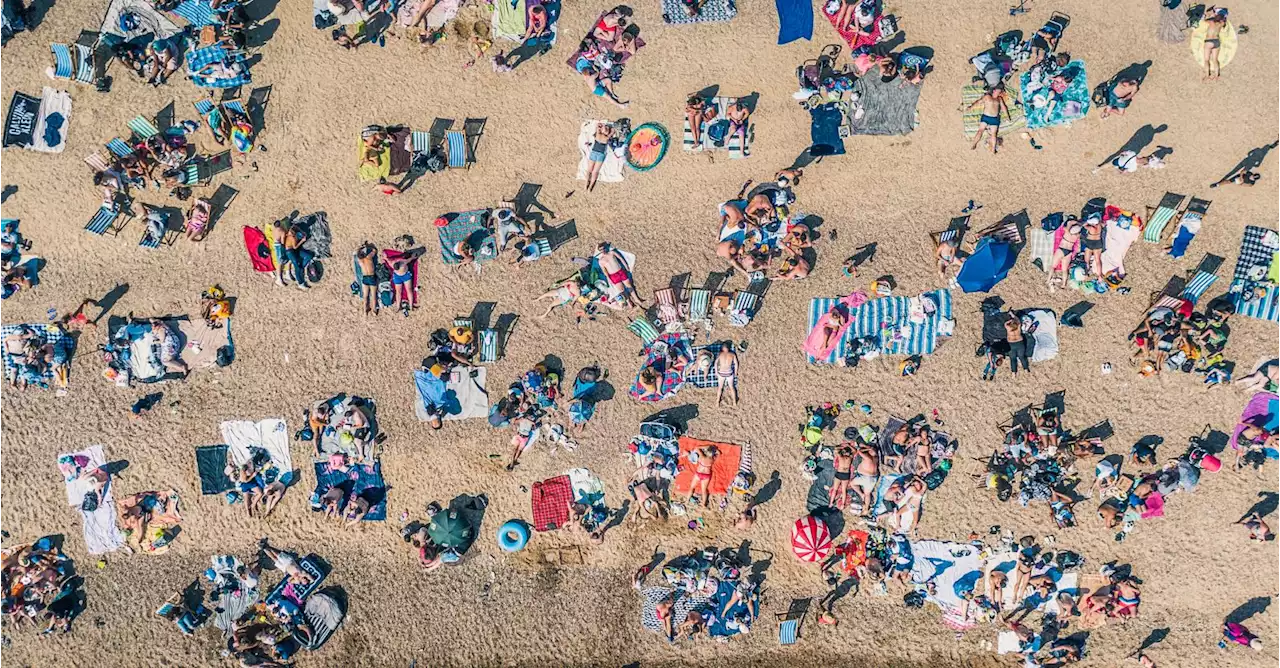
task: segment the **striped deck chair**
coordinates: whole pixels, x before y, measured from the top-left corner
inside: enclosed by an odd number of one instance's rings
[[[140,115],[126,123],[133,134],[136,140],[141,141],[159,134],[160,131],[151,121]]]
[[[740,290],[735,293],[728,314],[731,326],[743,327],[750,323],[759,307],[761,297],[757,293]]]
[[[654,291],[654,297],[656,308],[656,313],[659,324],[666,326],[680,321],[680,317],[679,310],[676,304],[676,299],[675,290],[672,286]]]
[[[82,44],[75,44],[77,56],[77,67],[75,77],[76,82],[88,84],[93,84],[95,79],[94,75],[95,71],[93,59],[93,52],[90,46]]]
[[[186,0],[173,9],[170,13],[185,20],[191,28],[198,28],[222,23],[207,0]]]
[[[103,205],[105,206],[100,207],[85,227],[84,229],[96,235],[100,236],[107,233],[116,234],[120,231],[123,226],[117,224],[121,219],[121,212],[115,208]]]
[[[95,151],[95,152],[84,158],[84,162],[92,168],[95,173],[107,171],[110,167],[110,165],[106,158],[102,155],[100,151]]]
[[[431,133],[422,131],[413,131],[411,134],[411,151],[415,154],[423,154],[430,153],[432,147],[432,143]]]
[[[646,319],[642,318],[637,318],[627,325],[627,329],[640,338],[646,347],[651,344],[661,335],[654,325]]]
[[[805,617],[808,611],[809,600],[793,600],[791,605],[786,612],[774,613],[779,622],[779,643],[784,646],[796,644]]]
[[[144,229],[142,236],[139,242],[138,246],[142,248],[153,249],[158,249],[161,245],[172,246],[180,234],[179,230],[174,230],[167,223],[165,228],[158,237],[151,234],[149,229]]]
[[[1197,198],[1193,196],[1188,203],[1179,218],[1179,227],[1174,237],[1168,254],[1172,257],[1178,258],[1183,256],[1188,246],[1198,233],[1211,203],[1210,201]]]
[[[485,329],[479,331],[480,347],[480,362],[485,363],[491,363],[500,360],[500,335],[498,331],[494,329]]]
[[[240,114],[250,119],[250,115],[242,101],[237,99],[222,101],[222,106],[229,111]]]
[[[1151,243],[1159,243],[1166,227],[1176,216],[1186,196],[1170,192],[1166,192],[1156,207],[1147,206],[1147,214],[1148,222],[1143,235],[1144,240]]]
[[[1211,254],[1207,254],[1196,269],[1188,273],[1190,277],[1180,297],[1195,304],[1218,279],[1217,273],[1225,259]]]
[[[468,317],[456,317],[453,321],[453,327],[463,327],[474,331],[474,321]]]
[[[51,52],[54,60],[53,77],[56,79],[73,80],[76,73],[73,60],[69,46],[65,44],[55,43],[50,45]]]
[[[447,163],[449,168],[469,168],[472,162],[466,136],[463,131],[448,130],[445,134],[445,141],[447,148]]]
[[[119,138],[115,138],[106,144],[106,147],[111,153],[120,158],[124,158],[133,154],[133,148],[126,142]]]
[[[1173,276],[1163,289],[1152,294],[1150,305],[1144,315],[1144,319],[1154,310],[1161,307],[1177,310],[1181,307],[1184,301],[1181,296],[1186,287],[1186,280],[1179,276]]]
[[[1022,243],[1023,239],[1019,226],[1020,216],[1016,214],[1007,217],[983,230],[979,233],[978,238],[989,237],[1012,244],[1017,244]]]
[[[221,107],[209,99],[203,98],[193,103],[194,108],[204,121],[216,141],[220,144],[224,143],[228,138],[220,134],[223,119]]]
[[[709,311],[711,296],[711,290],[703,288],[694,288],[687,290],[688,298],[683,306],[683,317],[691,324],[710,324]]]

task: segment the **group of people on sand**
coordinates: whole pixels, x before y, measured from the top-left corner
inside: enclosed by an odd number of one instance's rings
[[[83,595],[73,562],[62,551],[52,537],[44,537],[32,543],[14,545],[0,551],[3,558],[3,613],[6,621],[13,629],[29,624],[34,628],[44,623],[42,633],[48,634],[54,631],[69,632],[73,618],[83,607]]]
[[[224,471],[235,487],[228,498],[244,502],[247,515],[251,517],[266,517],[272,513],[288,489],[284,477],[291,472],[280,471],[264,453],[241,464],[229,462]]]
[[[1020,483],[1018,502],[1025,507],[1036,501],[1049,502],[1056,523],[1061,529],[1076,525],[1071,497],[1062,497],[1058,490],[1073,473],[1077,460],[1091,458],[1101,452],[1098,439],[1074,433],[1063,426],[1061,413],[1055,408],[1042,408],[1030,411],[1029,421],[1016,420],[1004,432],[1004,440],[988,461],[985,472],[977,474],[981,486],[994,491],[1000,501],[1012,498],[1015,482]]]
[[[427,522],[411,522],[401,529],[401,539],[415,550],[419,564],[425,572],[431,572],[446,564],[456,563],[461,557],[455,548],[441,545],[431,538],[430,531],[430,524],[440,513],[453,514],[456,518],[456,513],[451,510],[445,510],[438,501],[432,501],[426,507]]]
[[[1218,298],[1209,302],[1203,313],[1194,311],[1191,302],[1182,299],[1178,307],[1158,306],[1150,310],[1129,336],[1133,349],[1129,362],[1144,376],[1158,375],[1167,370],[1202,373],[1206,375],[1206,382],[1219,382],[1210,377],[1223,375],[1215,372],[1224,362],[1223,352],[1230,336],[1229,320],[1235,309],[1230,300]]]
[[[545,318],[559,307],[572,306],[576,318],[593,319],[602,312],[601,307],[617,310],[641,308],[644,304],[637,293],[627,258],[608,241],[598,244],[595,254],[587,258],[574,258],[579,269],[572,276],[558,283],[537,298],[534,302],[549,301],[550,305],[540,317]]]
[[[131,549],[141,552],[157,553],[165,550],[177,533],[177,526],[182,520],[179,510],[179,495],[175,490],[142,492],[120,500],[119,508],[121,529],[126,539],[126,545]]]
[[[299,290],[309,290],[311,286],[308,278],[307,269],[316,258],[315,254],[304,246],[310,235],[308,227],[287,217],[272,222],[272,236],[276,261],[275,280],[277,285],[285,286],[290,278]]]
[[[751,574],[751,564],[743,561],[734,551],[719,551],[714,548],[693,550],[670,560],[660,571],[666,587],[645,588],[644,583],[654,566],[648,565],[641,567],[632,578],[632,586],[651,601],[658,626],[656,630],[671,643],[679,639],[693,640],[699,637],[714,637],[724,640],[733,635],[748,633],[757,620],[761,585]],[[683,619],[677,619],[677,605],[684,597],[706,602],[694,604]],[[723,628],[712,634],[712,627]]]
[[[545,438],[553,448],[562,447],[570,451],[578,447],[563,425],[551,422],[555,416],[567,412],[560,400],[567,398],[562,395],[560,373],[545,363],[539,363],[510,384],[504,397],[490,410],[489,423],[496,428],[510,427],[512,431],[511,441],[512,453],[506,468],[510,472],[518,465],[521,457],[539,438]],[[577,390],[583,383],[594,384],[602,375],[598,366],[593,365],[584,369],[575,380],[575,393],[570,400],[571,404],[583,395]],[[571,408],[568,413],[573,424],[579,431],[590,417],[589,410],[579,406],[576,418]]]
[[[629,7],[620,5],[604,13],[583,39],[576,53],[570,60],[570,64],[581,76],[595,95],[605,97],[620,107],[625,108],[628,103],[617,96],[614,87],[621,79],[625,65],[645,43],[639,36],[640,29],[632,20],[633,10]]]
[[[705,148],[702,135],[705,126],[715,121],[719,113],[718,109],[711,104],[711,100],[699,93],[688,95],[685,108],[685,117],[692,133],[694,151],[701,151]],[[741,146],[746,146],[751,113],[751,108],[739,99],[725,106],[725,120],[729,121],[722,141],[727,145],[730,137],[738,136]]]
[[[793,190],[803,173],[800,169],[784,169],[775,174],[775,181],[748,191],[752,181],[746,182],[735,198],[720,205],[721,228],[716,253],[747,275],[764,274],[775,280],[801,279],[807,277],[813,265],[806,255],[813,247],[816,236],[814,231],[802,221],[793,220],[791,205],[796,201]]]
[[[315,576],[300,566],[301,557],[273,546],[264,538],[259,541],[260,559],[258,563],[248,568],[246,575],[255,586],[260,576],[262,562],[268,564],[282,575],[285,585],[280,595],[252,603],[241,616],[232,621],[226,641],[226,654],[235,658],[244,666],[286,666],[314,635],[316,631],[303,613],[306,596],[296,597],[296,592],[309,590],[315,582]],[[181,610],[181,605],[175,605],[176,610]]]
[[[410,310],[419,306],[414,279],[418,260],[427,251],[410,235],[402,235],[393,242],[392,253],[384,254],[371,242],[365,241],[357,250],[354,256],[355,265],[358,270],[358,281],[352,285],[353,292],[362,299],[365,315],[378,315],[383,305],[399,311],[404,317],[408,317]]]
[[[59,390],[64,392],[68,386],[70,359],[70,340],[65,336],[51,343],[48,337],[39,333],[29,325],[19,325],[16,330],[3,339],[4,354],[15,370],[9,375],[10,386],[17,389],[25,389],[31,386],[47,387],[47,377],[52,373]]]

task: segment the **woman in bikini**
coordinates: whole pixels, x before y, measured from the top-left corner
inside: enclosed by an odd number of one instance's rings
[[[1073,215],[1064,222],[1064,232],[1052,256],[1049,268],[1049,286],[1051,291],[1058,282],[1058,272],[1060,267],[1061,275],[1061,284],[1065,286],[1069,278],[1070,267],[1077,253],[1083,226]]]
[[[1100,217],[1094,216],[1087,219],[1083,224],[1084,237],[1083,242],[1087,273],[1094,275],[1101,280],[1103,274],[1102,270],[1101,257],[1104,247],[1104,240],[1105,224]]]
[[[936,263],[939,279],[944,283],[948,283],[947,270],[954,266],[958,267],[960,263],[958,256],[957,258],[958,242],[954,239],[950,239],[939,242],[935,251]]]
[[[614,133],[613,125],[602,122],[597,124],[588,156],[587,187],[588,192],[593,191],[597,182],[608,152],[608,144]]]
[[[829,504],[833,507],[843,510],[848,504],[849,485],[852,477],[852,469],[854,450],[847,445],[842,445],[836,452],[833,462],[834,468],[834,479],[829,494]]]
[[[692,462],[694,466],[694,480],[691,486],[690,491],[686,498],[686,503],[692,505],[695,497],[699,498],[704,507],[709,507],[710,501],[709,485],[712,477],[714,463],[718,453],[714,446],[705,446],[694,451],[697,460]]]
[[[686,104],[685,116],[691,130],[695,152],[703,150],[702,139],[702,133],[703,125],[715,118],[717,112],[715,108],[708,105],[706,100],[700,96],[695,94],[688,97]]]

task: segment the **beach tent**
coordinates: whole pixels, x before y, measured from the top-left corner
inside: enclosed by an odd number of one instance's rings
[[[987,292],[1006,277],[1016,258],[1015,254],[1008,243],[991,237],[984,237],[978,243],[972,255],[965,260],[957,276],[956,280],[964,292]]]

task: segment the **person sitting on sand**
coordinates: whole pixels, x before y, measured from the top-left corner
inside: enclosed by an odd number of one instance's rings
[[[953,279],[949,279],[947,275],[948,270],[954,268],[957,275],[962,262],[958,255],[959,245],[958,237],[939,241],[935,250],[935,260],[939,278],[944,283],[950,284]]]
[[[1275,534],[1259,513],[1253,512],[1244,518],[1234,523],[1242,525],[1249,531],[1250,540],[1261,542],[1273,541],[1277,538]]]
[[[1106,91],[1106,103],[1102,105],[1101,118],[1106,119],[1110,114],[1123,115],[1135,96],[1139,92],[1140,85],[1137,79],[1126,77],[1119,77],[1108,84]]]
[[[145,53],[146,61],[143,67],[143,72],[148,84],[156,86],[165,83],[169,76],[178,70],[180,65],[177,48],[170,40],[158,39],[147,45]]]
[[[687,98],[685,110],[685,117],[690,127],[695,151],[703,151],[702,133],[703,125],[713,120],[717,113],[716,108],[708,104],[706,99],[694,93]]]
[[[714,366],[718,385],[717,400],[717,407],[721,404],[727,391],[731,399],[731,405],[737,406],[738,401],[738,391],[736,381],[736,376],[738,368],[738,357],[731,342],[727,342],[720,350],[716,357]]]
[[[501,253],[507,249],[509,241],[513,239],[526,240],[536,232],[536,225],[530,221],[523,219],[517,214],[512,206],[504,205],[493,210],[490,215],[489,220],[495,235],[497,243],[497,252]]]
[[[736,134],[740,139],[740,146],[745,147],[747,142],[747,134],[751,110],[744,104],[740,101],[736,101],[726,107],[726,116],[729,121],[729,128],[726,134],[726,145],[728,138]]]
[[[713,473],[714,463],[719,453],[716,447],[711,445],[698,448],[690,453],[689,459],[694,468],[693,474],[694,478],[685,502],[693,506],[695,498],[699,499],[704,507],[710,507],[710,492],[709,487]]]
[[[992,154],[996,154],[1000,143],[999,134],[1000,118],[1002,109],[1007,119],[1011,119],[1011,113],[1008,106],[1004,85],[1000,83],[989,89],[979,98],[961,110],[966,111],[982,104],[982,113],[977,134],[971,148],[975,150],[989,131],[990,134],[990,142]]]
[[[246,505],[247,514],[251,517],[255,516],[255,510],[259,507],[264,487],[255,466],[251,462],[247,462],[236,469],[236,479],[238,490]]]
[[[614,135],[614,128],[612,124],[601,122],[596,125],[591,147],[588,154],[587,188],[588,192],[593,191],[609,150],[609,143]]]
[[[1206,70],[1205,80],[1211,80],[1219,78],[1221,73],[1221,63],[1219,59],[1221,44],[1221,32],[1227,23],[1228,9],[1211,6],[1206,10],[1202,19],[1206,25],[1206,32],[1203,44],[1203,63]]]
[[[371,508],[371,504],[369,500],[364,494],[352,494],[347,504],[344,514],[344,526],[349,528],[358,524],[367,515]]]
[[[779,264],[774,278],[778,280],[798,280],[808,277],[811,268],[810,263],[799,253],[788,253]]]

